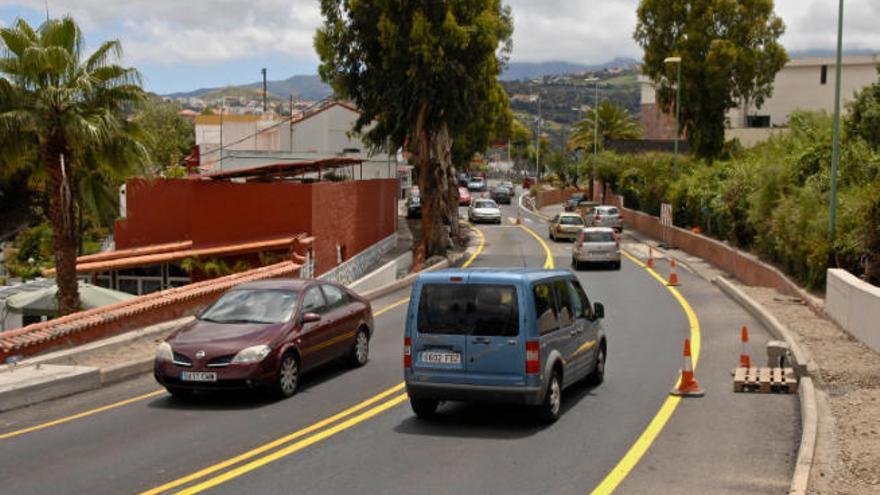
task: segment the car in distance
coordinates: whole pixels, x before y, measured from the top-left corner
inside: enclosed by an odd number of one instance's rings
[[[458,187],[459,199],[459,206],[469,206],[472,200],[472,196],[469,190],[465,187]]]
[[[511,198],[512,194],[510,189],[502,186],[494,187],[491,193],[491,197],[496,203],[503,204],[511,204]]]
[[[585,216],[588,225],[595,227],[608,227],[613,228],[619,232],[623,232],[623,221],[620,215],[620,211],[617,207],[604,205],[595,206],[589,210]]]
[[[415,194],[407,197],[405,204],[407,211],[407,219],[420,218],[421,216],[421,199],[419,194]]]
[[[577,271],[587,264],[609,264],[618,271],[621,267],[621,259],[619,238],[614,229],[607,227],[585,227],[579,232],[577,240],[572,249],[572,265]]]
[[[482,222],[496,223],[500,224],[502,221],[501,211],[496,202],[491,199],[478,198],[472,201],[468,211],[468,220],[473,223]]]
[[[295,394],[302,373],[340,357],[345,357],[354,365],[363,365],[368,361],[370,339],[373,331],[373,317],[370,303],[344,287],[334,284],[302,279],[274,279],[241,284],[224,293],[192,321],[173,333],[158,346],[154,363],[154,378],[173,395],[180,396],[196,390],[267,389],[282,398]]]
[[[481,177],[472,177],[470,181],[467,186],[468,190],[474,192],[484,192],[486,189],[486,181]]]
[[[572,240],[576,239],[584,225],[584,221],[582,217],[575,213],[560,213],[553,217],[550,222],[548,229],[548,236],[554,241],[558,241],[561,239],[567,239]]]
[[[574,212],[577,208],[581,201],[584,201],[586,197],[586,193],[580,192],[576,192],[571,195],[569,199],[565,202],[564,207],[564,211],[569,212]]]
[[[441,401],[502,402],[533,405],[543,420],[553,423],[560,415],[563,390],[583,380],[598,384],[603,382],[607,351],[606,338],[600,320],[605,314],[601,303],[591,305],[586,292],[572,272],[566,270],[510,269],[439,270],[420,275],[412,289],[405,329],[403,362],[405,382],[412,408],[418,417],[431,417]]]
[[[468,183],[469,183],[470,179],[467,173],[462,172],[458,174],[457,178],[457,182],[458,186],[463,187],[467,187]]]

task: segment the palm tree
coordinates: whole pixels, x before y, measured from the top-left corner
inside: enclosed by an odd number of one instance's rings
[[[606,140],[629,139],[638,139],[640,135],[640,127],[638,122],[630,116],[627,110],[607,100],[603,100],[598,107],[599,128],[598,137],[600,149]],[[594,128],[596,117],[595,112],[589,112],[585,119],[575,124],[574,129],[569,138],[567,146],[569,150],[583,149],[592,151],[594,144]]]
[[[76,259],[80,233],[78,201],[81,183],[94,185],[94,177],[107,177],[110,170],[117,171],[145,162],[146,154],[136,125],[126,118],[126,112],[133,111],[145,98],[137,71],[111,62],[122,54],[119,41],[105,41],[87,58],[83,52],[84,40],[81,30],[70,17],[48,20],[35,30],[21,18],[11,26],[0,28],[3,52],[0,58],[0,162],[6,168],[32,167],[32,176],[43,181],[49,221],[52,225],[58,289],[59,314],[67,314],[78,310],[80,306],[76,280]]]

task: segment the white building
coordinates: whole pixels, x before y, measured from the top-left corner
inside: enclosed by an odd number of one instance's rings
[[[200,116],[196,118],[196,144],[200,147],[201,167],[204,171],[234,170],[293,160],[315,160],[321,158],[342,156],[365,159],[363,166],[348,172],[355,179],[398,178],[396,155],[383,152],[371,154],[361,139],[351,131],[360,114],[355,108],[341,102],[331,102],[317,109],[295,117],[293,121],[264,119],[258,116],[223,116],[223,157],[220,161],[220,116]]]
[[[747,108],[742,105],[727,112],[727,139],[738,138],[746,146],[764,139],[774,132],[771,128],[783,128],[787,126],[790,115],[796,110],[804,110],[833,112],[835,85],[835,75],[836,57],[808,57],[792,58],[776,75],[771,96],[758,109],[752,101]],[[856,56],[843,56],[841,67],[841,107],[853,99],[854,93],[868,85],[878,81],[877,67],[880,62],[880,54]],[[654,84],[647,78],[640,75],[643,137],[654,139],[673,139],[672,116],[661,114],[657,108]]]

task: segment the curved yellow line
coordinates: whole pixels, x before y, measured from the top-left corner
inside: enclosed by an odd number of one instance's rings
[[[528,233],[538,241],[544,250],[546,255],[545,263],[543,268],[547,269],[551,269],[555,268],[555,265],[552,253],[548,244],[538,234],[528,227],[522,225],[518,225],[518,227]]]
[[[660,409],[632,446],[618,463],[591,493],[591,495],[605,495],[613,493],[644,455],[661,432],[681,401],[681,397],[669,396],[664,402]],[[637,265],[643,268],[663,285],[672,295],[683,309],[687,316],[690,328],[690,335],[693,358],[693,365],[695,370],[700,355],[701,335],[699,321],[691,306],[676,288],[666,285],[666,280],[652,269],[627,252],[621,251],[625,256]]]
[[[462,264],[461,268],[466,268],[470,266],[482,252],[484,248],[485,244],[485,236],[481,229],[470,223],[464,223],[467,227],[476,232],[479,237],[478,246],[468,259]]]

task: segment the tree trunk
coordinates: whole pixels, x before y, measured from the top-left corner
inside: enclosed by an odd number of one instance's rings
[[[56,274],[58,311],[59,316],[68,314],[81,310],[77,284],[76,263],[79,233],[77,222],[74,182],[72,175],[71,159],[59,139],[53,139],[44,150],[41,157],[47,165],[48,175],[46,192],[48,197],[48,216],[52,225],[54,254]]]
[[[427,103],[423,103],[415,126],[414,139],[419,172],[418,180],[421,197],[423,236],[422,242],[424,246],[426,258],[435,255],[445,256],[449,245],[449,237],[444,220],[450,219],[450,183],[450,179],[454,170],[451,159],[451,139],[445,124],[437,131],[432,132],[425,129],[425,119],[428,109]]]

